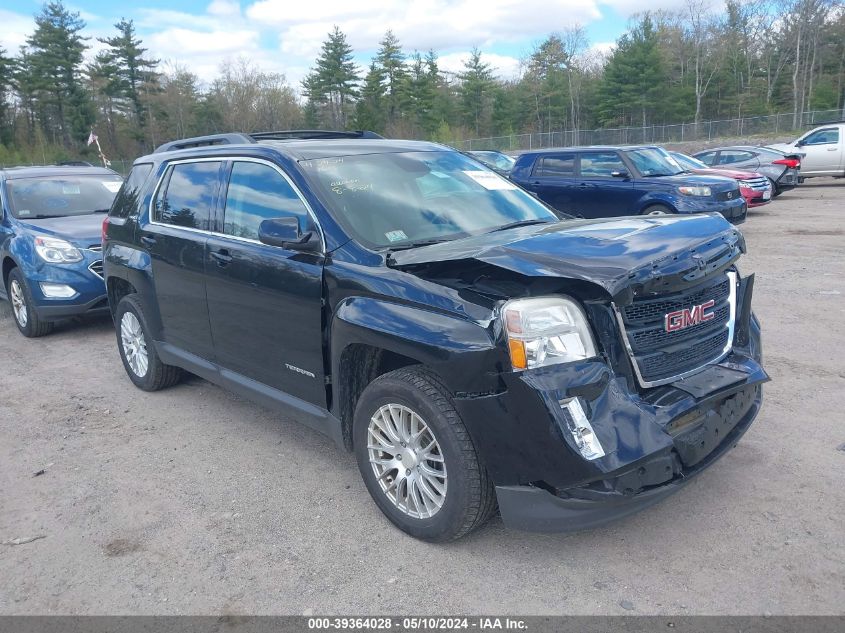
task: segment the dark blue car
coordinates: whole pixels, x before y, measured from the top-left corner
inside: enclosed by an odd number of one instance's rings
[[[687,214],[717,212],[736,225],[745,221],[747,208],[735,180],[723,177],[695,175],[681,167],[663,148],[649,146],[634,147],[582,147],[538,150],[523,154],[518,158],[510,175],[511,179],[556,209],[575,216],[590,218],[635,215]]]
[[[47,166],[43,167],[21,167],[0,170],[0,262],[2,266],[2,283],[0,297],[11,302],[15,323],[23,336],[36,337],[50,333],[54,320],[76,315],[109,311],[102,273],[101,238],[102,222],[123,182],[118,174],[106,168],[75,166]]]

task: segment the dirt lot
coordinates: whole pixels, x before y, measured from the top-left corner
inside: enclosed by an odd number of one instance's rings
[[[674,498],[606,528],[570,535],[536,535],[505,530],[498,518],[474,535],[450,546],[436,546],[414,541],[392,527],[370,501],[351,455],[342,453],[327,439],[196,378],[160,394],[146,394],[132,387],[119,361],[110,321],[70,322],[45,339],[25,340],[14,328],[7,303],[0,304],[0,543],[20,537],[45,537],[23,545],[0,544],[0,614],[182,613],[275,614],[347,613],[698,614],[845,614],[845,327],[845,181],[815,180],[752,213],[743,228],[751,251],[741,264],[742,273],[757,272],[755,306],[764,326],[766,366],[772,377],[761,415],[738,447]]]

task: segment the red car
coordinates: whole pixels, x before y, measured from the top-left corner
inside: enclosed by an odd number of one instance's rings
[[[734,179],[739,182],[740,192],[749,208],[768,204],[771,200],[773,192],[770,181],[762,174],[752,172],[729,169],[708,167],[705,163],[687,155],[677,152],[669,152],[670,156],[683,168],[694,173],[706,175],[718,175]]]

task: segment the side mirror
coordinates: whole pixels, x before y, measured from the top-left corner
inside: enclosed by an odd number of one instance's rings
[[[630,174],[626,171],[622,170],[618,171],[612,171],[610,175],[614,178],[619,178],[626,179],[630,178]]]
[[[803,139],[799,139],[793,144],[797,147],[801,147],[805,145],[806,143],[807,142]]]
[[[320,241],[314,230],[301,233],[298,220],[295,216],[263,220],[259,226],[259,241],[265,244],[303,252],[311,252],[319,250]]]

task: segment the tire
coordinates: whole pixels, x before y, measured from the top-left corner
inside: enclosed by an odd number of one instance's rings
[[[115,314],[116,333],[119,353],[125,369],[131,381],[139,388],[146,391],[157,391],[179,383],[182,373],[180,368],[165,364],[160,360],[152,340],[142,304],[135,294],[122,297],[118,304]]]
[[[650,215],[654,216],[665,215],[673,215],[675,212],[670,208],[664,205],[658,204],[654,204],[646,207],[641,213],[641,215]]]
[[[358,465],[366,486],[376,504],[392,523],[412,537],[431,542],[443,542],[458,539],[484,524],[496,510],[495,490],[446,388],[437,376],[420,367],[406,367],[381,376],[367,386],[357,403],[353,424],[353,443]],[[394,437],[379,428],[376,419],[384,428],[391,420],[391,412],[405,421],[392,427]],[[401,436],[400,427],[419,434],[405,445],[395,441]],[[403,479],[400,469],[392,466],[411,463]],[[428,455],[436,460],[427,460],[421,455]],[[418,449],[425,443],[427,452]],[[371,457],[381,462],[371,464]],[[425,487],[435,495],[425,494]],[[431,471],[442,474],[432,477]],[[385,450],[385,443],[392,445]]]
[[[779,188],[775,182],[770,178],[768,178],[772,188],[772,198],[773,198],[777,197],[783,193]]]
[[[19,268],[15,268],[10,272],[7,282],[7,296],[12,307],[13,319],[19,331],[26,337],[35,338],[47,335],[53,330],[53,322],[42,320],[34,308],[34,304],[28,284]]]

